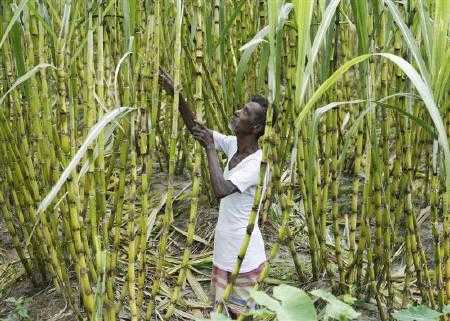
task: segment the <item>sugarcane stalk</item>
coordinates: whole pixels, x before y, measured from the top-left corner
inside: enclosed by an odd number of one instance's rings
[[[183,14],[183,5],[181,0],[177,0],[176,5],[175,43],[174,64],[174,99],[171,111],[172,120],[169,147],[169,162],[168,181],[166,205],[163,219],[162,234],[158,248],[158,257],[156,267],[155,278],[152,285],[152,292],[150,300],[147,307],[146,316],[146,320],[150,320],[151,317],[154,311],[156,296],[160,290],[160,282],[164,275],[163,266],[167,249],[167,242],[169,229],[173,219],[173,198],[174,188],[173,184],[176,158],[175,150],[178,131],[178,108],[180,97],[180,93],[181,85],[180,81],[181,53],[181,41]]]
[[[181,269],[178,276],[176,286],[172,294],[171,301],[165,315],[165,319],[169,320],[174,311],[174,306],[180,297],[180,291],[182,286],[185,281],[187,272],[189,267],[188,264],[190,258],[197,216],[200,187],[201,169],[201,160],[202,156],[199,145],[195,143],[193,152],[194,160],[192,171],[192,178],[193,176],[192,186],[190,212],[188,224],[187,237],[185,250],[183,254],[181,265]],[[196,69],[195,108],[196,116],[199,121],[202,121],[203,116],[203,83],[202,79],[203,73],[203,67],[202,63],[203,59],[203,32],[202,9],[202,1],[197,0],[196,5],[197,24],[196,35]]]

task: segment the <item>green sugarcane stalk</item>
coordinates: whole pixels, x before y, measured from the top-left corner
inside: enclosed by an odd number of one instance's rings
[[[147,214],[151,206],[151,202],[149,198],[150,186],[150,182],[152,175],[153,157],[149,149],[149,139],[152,128],[152,123],[150,115],[152,108],[155,109],[155,106],[148,106],[148,98],[145,92],[147,88],[151,88],[151,71],[150,64],[144,64],[142,71],[142,78],[139,82],[141,105],[146,108],[140,119],[139,148],[139,154],[142,166],[141,183],[140,194],[142,207],[138,222],[137,233],[137,243],[136,247],[137,255],[137,302],[137,306],[141,306],[143,301],[144,293],[143,294],[145,279],[145,252],[147,248]],[[148,59],[148,53],[153,49],[151,45],[150,38],[156,34],[156,28],[153,14],[147,18],[145,42],[144,62]]]
[[[442,258],[441,240],[438,228],[439,228],[438,216],[439,196],[439,182],[436,164],[437,163],[433,162],[431,184],[430,202],[431,210],[430,208],[431,218],[431,225],[434,244],[434,248],[435,270],[434,268],[435,276],[436,288],[438,292],[438,301],[441,309],[445,303],[445,295],[443,283]]]
[[[178,133],[178,108],[180,97],[180,91],[181,85],[180,81],[181,53],[181,43],[183,11],[183,5],[181,0],[177,0],[176,4],[175,33],[174,73],[174,98],[173,105],[171,110],[172,122],[169,146],[169,164],[168,181],[166,205],[164,216],[163,218],[162,233],[158,248],[158,257],[156,267],[155,278],[152,285],[152,295],[147,307],[146,320],[150,320],[151,317],[154,311],[155,299],[160,290],[160,282],[164,275],[163,266],[167,249],[167,242],[169,229],[173,219],[173,198],[174,188],[173,184],[176,158],[175,147],[176,149],[176,141]]]
[[[368,235],[368,241],[369,245],[367,248],[367,269],[368,269],[367,273],[369,277],[369,286],[374,296],[377,303],[378,313],[380,320],[385,321],[389,320],[388,319],[388,315],[387,317],[386,315],[383,308],[383,304],[381,301],[379,294],[376,287],[375,276],[374,262],[373,259],[372,249],[370,245],[371,241],[370,232],[366,235]],[[369,224],[367,221],[365,225],[367,229]]]
[[[106,188],[105,165],[105,149],[104,151],[105,139],[104,132],[101,131],[97,140],[98,152],[96,159],[95,169],[96,195],[96,207],[99,219],[104,219],[106,212]],[[96,80],[95,91],[100,100],[105,101],[105,64],[104,41],[103,15],[102,6],[99,6],[98,21],[98,26],[96,32],[96,48],[97,52],[96,59]],[[98,117],[100,120],[104,113],[103,108],[98,108]]]
[[[32,270],[31,261],[27,258],[22,245],[12,217],[10,207],[4,195],[2,190],[0,190],[0,207],[2,216],[5,221],[5,224],[9,234],[10,234],[13,246],[17,253],[21,262],[24,267],[27,274],[35,286],[37,283],[37,281]],[[0,177],[1,181],[3,182],[5,178]],[[4,144],[4,142],[1,143]]]
[[[79,281],[81,289],[84,307],[90,316],[94,313],[94,302],[88,272],[88,266],[86,260],[87,249],[83,243],[82,231],[80,229],[80,225],[77,202],[77,187],[74,182],[70,179],[67,189],[67,194],[70,222],[70,226],[74,245],[76,252],[76,259],[79,270]],[[61,150],[60,157],[63,160],[70,157],[72,152],[70,139],[69,126],[70,118],[67,106],[67,98],[66,80],[67,76],[65,70],[65,40],[63,37],[58,44],[56,52],[57,63],[58,101],[58,118],[60,125],[59,145]]]
[[[183,284],[185,282],[187,269],[189,268],[188,263],[190,258],[196,222],[198,207],[199,191],[200,193],[201,161],[202,156],[199,144],[195,144],[193,152],[194,156],[192,174],[193,178],[192,185],[191,202],[189,219],[188,224],[187,237],[185,250],[183,254],[181,265],[181,269],[177,279],[176,287],[172,293],[171,301],[166,313],[165,319],[169,320],[174,311],[174,306],[180,297],[180,291]],[[196,35],[196,81],[195,96],[196,116],[199,121],[202,121],[203,109],[203,83],[202,79],[203,73],[203,32],[202,9],[202,1],[197,0],[196,5],[197,24]]]
[[[128,279],[127,286],[128,284],[129,305],[131,313],[131,320],[134,321],[138,320],[139,316],[139,312],[137,304],[136,291],[136,279],[135,262],[138,242],[139,238],[136,232],[135,222],[137,216],[135,207],[136,199],[137,164],[136,148],[132,148],[130,154],[130,159],[131,179],[129,183],[130,185],[128,198],[130,202],[130,207],[128,215],[127,230],[128,240],[129,242],[127,255],[128,253]],[[133,114],[130,123],[130,142],[132,146],[136,146],[135,127],[136,120],[135,119],[135,114]]]

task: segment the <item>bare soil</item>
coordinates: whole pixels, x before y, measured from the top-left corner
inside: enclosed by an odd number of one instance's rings
[[[51,284],[36,286],[27,278],[18,258],[4,224],[0,217],[0,321],[14,314],[15,307],[14,303],[7,302],[8,298],[18,298],[22,297],[26,299],[25,305],[31,320],[76,320],[75,316],[67,306],[64,299]],[[263,285],[263,289],[271,293],[271,289],[275,284],[285,283],[300,287],[307,291],[319,288],[329,288],[329,282],[324,279],[319,282],[311,282],[303,283],[299,282],[290,252],[286,246],[281,246],[278,255],[271,261],[267,282]],[[197,240],[193,243],[192,255],[201,257],[212,251],[212,243],[214,228],[217,221],[218,206],[208,204],[205,190],[200,200],[196,232]],[[169,238],[168,251],[171,259],[181,258],[184,248],[185,236],[180,231],[186,231],[189,212],[189,199],[185,196],[181,196],[174,204],[175,217],[174,226],[178,228],[178,232],[172,231]],[[310,275],[310,270],[308,241],[301,210],[300,200],[297,200],[291,226],[295,227],[293,231],[295,248],[305,266],[305,273]],[[277,240],[279,224],[276,220],[279,215],[273,212],[269,219],[269,223],[261,227],[266,243],[266,250],[269,254],[272,246]],[[375,302],[356,301],[355,307],[361,314],[360,321],[372,321],[379,320]],[[195,276],[200,283],[204,291],[208,294],[209,284],[210,262],[199,266]],[[152,198],[158,200],[165,191],[166,179],[165,174],[156,174],[153,189]],[[193,301],[199,300],[187,285],[183,290],[183,297]],[[186,187],[187,178],[180,178],[176,183],[176,190],[179,191]],[[175,284],[177,272],[165,280],[167,286],[172,289]],[[154,271],[149,269],[145,290],[149,293],[152,275]],[[347,212],[345,194],[345,188],[342,199],[342,213]],[[423,240],[427,245],[432,242],[428,231],[423,236]],[[122,320],[128,320],[129,315],[125,309],[120,315]],[[184,320],[182,316],[176,315],[172,320]],[[149,248],[157,248],[151,240]],[[193,310],[184,312],[192,314],[198,312]],[[172,268],[180,263],[170,263]],[[126,266],[123,266],[123,272],[126,272]],[[125,275],[120,272],[119,278]]]
[[[0,320],[5,320],[14,317],[16,309],[20,307],[12,301],[12,297],[16,300],[23,298],[24,300],[22,305],[28,313],[30,319],[34,321],[47,320],[57,320],[70,321],[75,320],[72,312],[68,309],[64,299],[55,289],[51,284],[33,285],[30,279],[26,275],[19,261],[6,228],[2,219],[0,217]]]

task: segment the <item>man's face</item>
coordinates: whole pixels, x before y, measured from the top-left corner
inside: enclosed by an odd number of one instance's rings
[[[247,135],[256,134],[258,130],[256,124],[256,120],[258,117],[259,113],[263,113],[262,108],[258,103],[252,102],[248,102],[240,109],[235,111],[234,116],[230,122],[230,126],[233,131],[236,135],[243,135],[243,136]]]

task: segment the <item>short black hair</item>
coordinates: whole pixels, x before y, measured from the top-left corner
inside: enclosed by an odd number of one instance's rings
[[[250,98],[250,102],[254,102],[258,104],[262,107],[263,111],[263,113],[258,115],[255,121],[256,126],[257,125],[262,125],[264,129],[266,121],[266,116],[269,105],[269,101],[264,97],[259,95],[255,95]],[[273,108],[272,111],[272,123],[274,124],[276,121],[276,117],[275,108]],[[264,133],[264,130],[260,135],[261,137]]]

